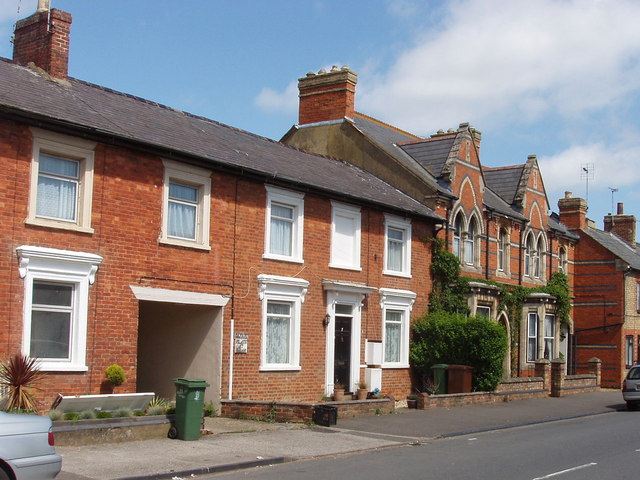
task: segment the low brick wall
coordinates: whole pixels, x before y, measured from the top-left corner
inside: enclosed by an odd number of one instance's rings
[[[53,426],[56,446],[77,446],[107,443],[115,443],[138,440],[145,440],[157,438],[166,438],[172,422],[172,416],[162,416],[134,417],[103,419],[97,419],[70,421],[54,421]]]
[[[338,419],[352,416],[391,412],[395,410],[395,400],[390,397],[381,399],[355,400],[336,402],[332,401],[320,403],[274,402],[266,402],[242,400],[221,400],[221,416],[231,418],[244,418],[270,420],[277,422],[295,422],[308,423],[312,422],[314,406],[323,405],[338,407]]]

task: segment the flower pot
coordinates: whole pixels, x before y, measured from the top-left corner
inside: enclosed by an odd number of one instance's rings
[[[344,392],[345,392],[344,388],[334,388],[333,397],[334,397],[334,401],[344,401]]]
[[[366,388],[359,388],[356,393],[357,397],[357,400],[366,400],[367,398],[368,393],[368,389]]]
[[[417,408],[417,400],[415,399],[407,399],[407,408],[413,408],[413,409]]]

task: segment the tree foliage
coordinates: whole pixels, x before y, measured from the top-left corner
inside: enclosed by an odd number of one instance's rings
[[[439,363],[468,365],[474,368],[473,381],[473,391],[494,391],[502,377],[502,363],[507,347],[507,339],[505,329],[494,321],[483,317],[468,317],[464,315],[441,311],[426,315],[413,326],[413,339],[410,354],[412,365],[418,374],[425,378],[431,374],[430,367]]]

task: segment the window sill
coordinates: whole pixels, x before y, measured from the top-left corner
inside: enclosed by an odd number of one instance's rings
[[[383,363],[380,368],[387,369],[407,369],[411,366],[407,363]]]
[[[176,246],[194,249],[209,251],[212,249],[208,244],[201,244],[196,242],[192,242],[187,240],[182,240],[170,238],[161,238],[157,241],[161,244],[165,245]]]
[[[412,275],[409,273],[400,272],[387,270],[383,270],[382,274],[386,275],[398,277],[408,278],[412,278]]]
[[[359,266],[347,266],[343,265],[333,264],[330,263],[329,266],[330,268],[334,268],[338,269],[356,271],[362,271],[362,268]]]
[[[84,365],[68,364],[64,364],[53,362],[48,362],[44,361],[39,363],[39,368],[41,371],[56,372],[88,372],[88,367]]]
[[[94,229],[90,227],[86,227],[80,226],[74,223],[38,218],[28,218],[25,220],[25,224],[35,226],[52,228],[78,232],[83,233],[87,233],[94,234]]]
[[[279,366],[275,365],[273,366],[261,366],[259,369],[260,372],[282,371],[298,371],[302,370],[300,366],[295,366],[287,365]]]
[[[262,257],[264,259],[282,261],[293,263],[297,263],[302,264],[304,263],[304,260],[301,258],[285,256],[278,255],[266,253],[264,253]]]

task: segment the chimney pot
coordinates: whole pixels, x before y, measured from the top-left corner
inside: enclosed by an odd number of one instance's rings
[[[617,204],[617,213],[618,215],[622,215],[624,213],[623,210],[623,204],[624,203],[620,202],[618,203]]]

